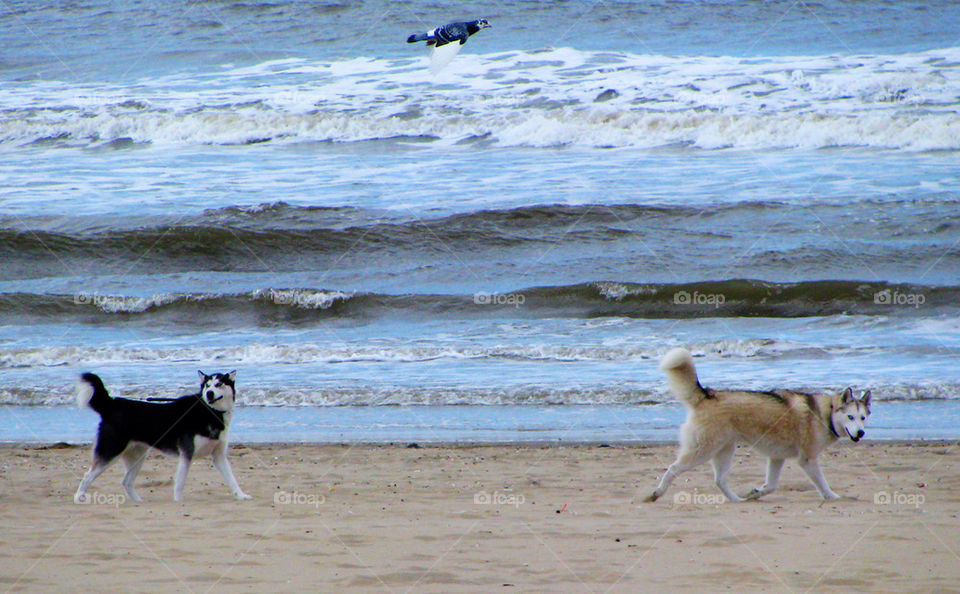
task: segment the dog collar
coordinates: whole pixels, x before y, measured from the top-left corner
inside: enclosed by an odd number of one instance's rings
[[[837,430],[836,429],[834,424],[832,415],[833,411],[831,409],[830,421],[829,425],[831,431],[836,438],[840,438],[841,437]]]

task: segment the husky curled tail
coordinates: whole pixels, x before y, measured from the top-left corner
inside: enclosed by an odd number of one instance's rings
[[[706,399],[715,397],[712,392],[706,390],[699,382],[693,359],[689,351],[683,348],[674,348],[663,357],[659,367],[667,376],[671,391],[678,400],[689,408],[693,408]]]
[[[98,413],[102,415],[108,410],[113,400],[106,389],[101,379],[96,375],[92,373],[83,373],[76,387],[76,398],[78,407],[83,408],[88,406]]]

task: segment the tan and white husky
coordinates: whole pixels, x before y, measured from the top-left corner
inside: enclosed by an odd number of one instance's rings
[[[818,457],[826,448],[844,435],[856,443],[863,437],[865,421],[870,414],[870,390],[857,400],[849,387],[837,395],[809,394],[786,390],[766,391],[708,390],[699,383],[692,357],[686,349],[676,348],[665,354],[659,368],[666,373],[673,394],[687,409],[687,418],[680,430],[680,450],[676,461],[668,468],[657,487],[645,501],[654,501],[663,495],[671,483],[679,474],[710,461],[713,466],[716,485],[731,502],[758,498],[775,491],[785,458],[798,458],[800,465],[825,500],[840,497],[830,489],[819,466]],[[737,443],[746,443],[769,458],[764,484],[741,498],[730,489],[727,482]]]

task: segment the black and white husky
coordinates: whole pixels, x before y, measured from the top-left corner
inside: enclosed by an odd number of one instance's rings
[[[141,498],[134,489],[134,483],[150,447],[167,455],[180,457],[174,481],[174,501],[181,501],[184,485],[190,464],[195,457],[212,455],[214,464],[237,499],[251,499],[240,489],[227,458],[227,434],[235,401],[235,371],[226,374],[218,373],[207,375],[200,371],[201,385],[199,393],[178,398],[165,403],[157,403],[111,397],[98,376],[92,373],[83,373],[77,386],[77,400],[79,407],[88,406],[102,416],[93,452],[93,463],[83,478],[74,497],[75,502],[83,503],[90,485],[120,455],[126,465],[126,474],[122,482],[130,499],[139,502]]]

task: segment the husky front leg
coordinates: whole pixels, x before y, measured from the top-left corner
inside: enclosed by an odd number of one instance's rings
[[[174,479],[174,501],[178,502],[182,501],[182,493],[192,459],[191,455],[185,452],[180,452],[178,465]]]
[[[784,463],[784,459],[769,458],[766,473],[765,483],[760,487],[754,489],[745,495],[745,499],[750,500],[757,499],[776,490],[778,486],[780,473]]]
[[[833,492],[828,485],[816,458],[809,459],[800,461],[801,467],[813,483],[824,500],[840,499],[840,496]]]
[[[236,499],[241,500],[253,499],[252,497],[244,493],[240,487],[232,471],[227,455],[228,446],[223,443],[217,445],[212,454],[214,466],[219,470],[228,486]]]

